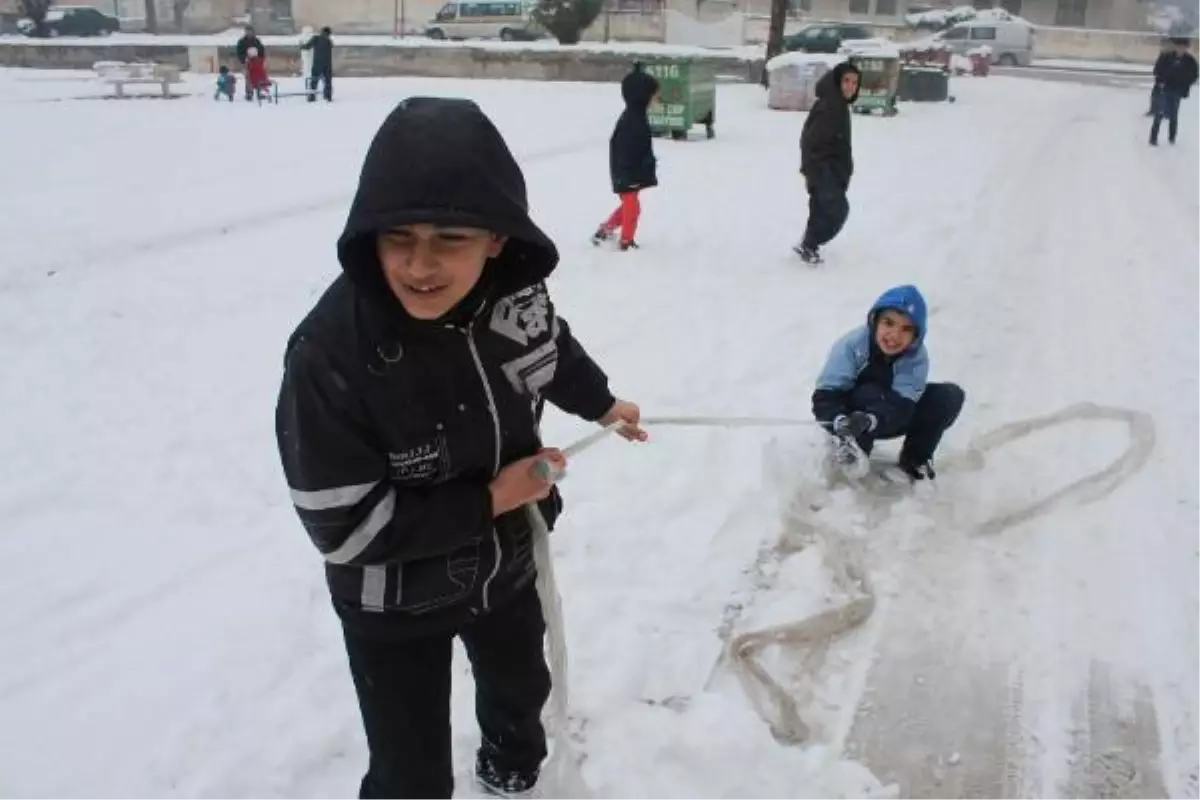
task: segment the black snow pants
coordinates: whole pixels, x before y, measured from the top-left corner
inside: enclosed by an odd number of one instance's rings
[[[456,634],[462,641],[471,664],[476,689],[475,708],[482,739],[478,755],[502,769],[536,773],[547,754],[546,735],[539,716],[550,692],[550,676],[543,652],[545,625],[535,586],[531,583],[505,603],[461,628],[418,638],[379,639],[360,636],[343,626],[344,639],[370,751],[368,770],[360,785],[360,798],[451,798],[454,789],[450,723],[452,644]]]
[[[806,183],[809,196],[809,214],[803,241],[804,246],[814,249],[818,248],[831,240],[841,231],[848,217],[849,207],[846,195],[847,187],[840,181],[831,168],[824,164],[818,164],[810,168],[806,178]]]
[[[309,79],[308,96],[307,98],[309,102],[315,102],[318,84],[323,84],[323,96],[326,101],[332,101],[333,93],[333,74],[332,65],[321,65],[319,64],[314,66],[312,73]]]
[[[930,383],[926,387],[908,423],[901,428],[893,430],[883,429],[864,434],[856,440],[865,453],[870,454],[876,441],[905,437],[899,458],[902,463],[922,464],[933,457],[945,431],[951,427],[957,419],[965,401],[965,391],[954,383]],[[865,410],[867,402],[856,402],[853,392],[847,405],[850,410]],[[878,391],[871,387],[864,387],[864,391],[872,400],[878,397]]]

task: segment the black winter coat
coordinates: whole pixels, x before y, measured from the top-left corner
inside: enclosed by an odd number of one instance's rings
[[[1198,81],[1198,67],[1196,59],[1189,53],[1165,52],[1157,58],[1153,71],[1156,84],[1161,87],[1182,97],[1188,97],[1192,86]]]
[[[502,602],[534,579],[531,526],[523,509],[493,518],[489,483],[500,468],[541,448],[538,427],[544,399],[587,420],[598,420],[614,403],[605,377],[556,313],[544,282],[558,261],[556,248],[528,217],[524,178],[498,132],[473,102],[458,99],[409,98],[386,119],[370,147],[338,251],[343,271],[289,339],[276,414],[277,443],[296,511],[326,563],[327,582],[343,623],[368,635],[395,637],[452,629]],[[470,294],[441,320],[413,320],[388,288],[375,252],[376,232],[414,221],[482,227],[511,237]],[[540,507],[551,526],[562,504],[556,490]]]
[[[847,62],[842,62],[820,78],[816,87],[817,98],[803,126],[800,140],[801,170],[809,181],[817,180],[816,172],[826,167],[843,190],[848,187],[854,170],[851,135],[851,107],[857,96],[857,92],[848,100],[841,91],[842,76],[848,72],[858,72],[857,68]]]
[[[240,63],[245,65],[248,59],[248,52],[250,48],[255,48],[260,57],[266,58],[266,51],[265,47],[261,41],[256,35],[252,36],[243,35],[236,43],[236,55]]]
[[[617,194],[657,186],[656,159],[653,152],[651,130],[647,116],[649,105],[659,88],[657,80],[642,71],[639,65],[622,80],[621,90],[626,107],[618,119],[610,139],[610,173],[613,190]]]
[[[314,73],[332,72],[332,62],[333,44],[331,36],[319,32],[302,45],[302,49],[309,49],[313,51],[312,69]]]

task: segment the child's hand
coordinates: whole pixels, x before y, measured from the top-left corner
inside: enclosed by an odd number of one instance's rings
[[[855,411],[849,415],[840,415],[833,421],[833,430],[838,435],[856,438],[875,429],[876,419],[874,415],[859,411]]]
[[[630,441],[644,441],[648,440],[648,434],[639,426],[640,420],[640,409],[635,403],[618,399],[609,410],[598,422],[605,427],[617,422],[625,423],[617,431],[621,436]]]

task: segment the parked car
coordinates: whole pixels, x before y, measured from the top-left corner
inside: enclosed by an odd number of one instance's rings
[[[19,31],[29,37],[46,36],[52,37],[65,36],[87,37],[92,36],[105,36],[120,30],[120,24],[117,18],[103,13],[97,9],[89,6],[55,6],[47,11],[43,24],[40,29],[27,17],[18,22]]]
[[[982,46],[990,47],[992,63],[1004,66],[1027,66],[1031,64],[1034,46],[1034,28],[1023,21],[1009,20],[975,20],[959,24],[933,36],[932,40],[949,47],[951,52],[964,55]]]
[[[531,17],[529,7],[519,0],[509,0],[498,2],[480,2],[472,0],[452,0],[444,5],[426,26],[425,32],[428,37],[436,39],[498,38],[505,41],[526,41],[542,38],[546,33]]]
[[[796,32],[783,38],[783,47],[786,52],[837,53],[843,41],[869,39],[873,37],[871,31],[864,25],[852,23],[812,23]]]

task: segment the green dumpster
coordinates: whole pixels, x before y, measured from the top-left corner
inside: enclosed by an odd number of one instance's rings
[[[949,77],[947,71],[942,66],[927,66],[906,64],[901,68],[898,96],[901,101],[930,102],[942,102],[949,100]]]
[[[900,61],[898,56],[872,55],[851,55],[850,62],[860,70],[860,91],[853,108],[856,112],[866,114],[879,111],[887,117],[896,114],[896,104],[900,75]]]
[[[707,138],[712,139],[715,135],[714,128],[716,87],[714,66],[691,60],[666,60],[644,61],[644,71],[659,82],[659,101],[651,105],[647,115],[653,135],[669,135],[675,139],[686,139],[691,128],[696,125],[704,125]]]

